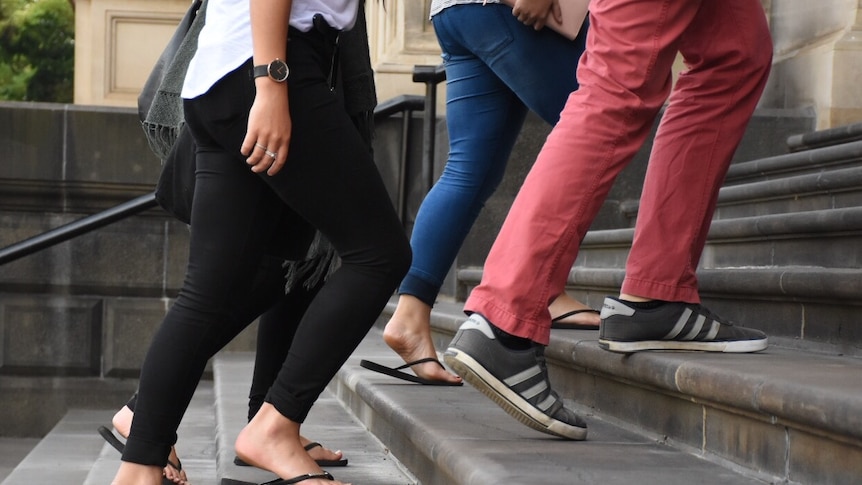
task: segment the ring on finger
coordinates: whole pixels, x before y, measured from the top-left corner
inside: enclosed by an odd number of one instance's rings
[[[272,158],[272,159],[276,159],[277,158],[277,154],[278,153],[267,150],[265,150],[265,154]]]
[[[259,148],[265,151],[266,153],[268,150],[269,149],[265,146],[261,145],[261,144],[256,142],[255,145],[255,147]]]

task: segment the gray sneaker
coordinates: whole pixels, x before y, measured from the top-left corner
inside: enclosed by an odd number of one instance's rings
[[[487,320],[479,314],[473,314],[461,326],[443,356],[445,362],[465,380],[487,396],[520,422],[538,431],[573,440],[585,440],[587,433],[587,426],[583,419],[565,407],[557,394],[551,390],[544,353],[544,346],[535,344],[529,349],[520,351],[508,349],[497,340]]]
[[[737,326],[725,321],[701,305],[678,302],[668,302],[651,309],[639,309],[633,308],[616,298],[606,296],[601,313],[599,344],[604,349],[616,352],[627,353],[645,350],[685,350],[742,353],[759,351],[767,348],[767,336],[762,331]]]

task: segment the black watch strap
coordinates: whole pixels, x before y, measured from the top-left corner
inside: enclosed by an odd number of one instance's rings
[[[253,78],[263,77],[264,76],[268,76],[268,65],[256,65],[258,66],[254,66],[252,72]]]

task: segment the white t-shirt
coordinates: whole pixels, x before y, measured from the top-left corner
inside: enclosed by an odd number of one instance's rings
[[[205,94],[217,81],[252,57],[253,51],[249,7],[250,0],[207,0],[205,24],[200,33],[196,52],[189,65],[181,94],[182,98],[189,99]],[[358,0],[293,0],[289,25],[305,33],[313,28],[312,17],[319,12],[331,26],[340,30],[348,30],[353,27],[358,13]]]

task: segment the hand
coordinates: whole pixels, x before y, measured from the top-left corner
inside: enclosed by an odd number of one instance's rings
[[[260,173],[265,172],[271,176],[279,172],[286,162],[292,127],[288,104],[287,87],[285,83],[277,83],[266,77],[262,77],[255,80],[257,89],[257,93],[249,114],[248,129],[240,150],[243,155],[247,157],[246,161],[254,173]]]
[[[549,14],[553,16],[558,22],[562,22],[562,15],[558,0],[516,0],[513,9],[513,14],[518,20],[526,25],[531,26],[537,31],[542,29],[546,25]]]

